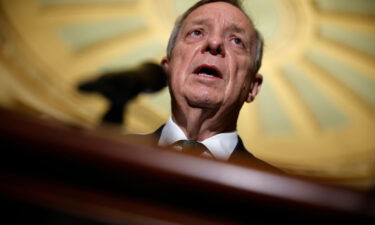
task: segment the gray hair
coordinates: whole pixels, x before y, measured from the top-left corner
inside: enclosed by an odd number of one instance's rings
[[[167,49],[167,57],[170,58],[179,34],[183,23],[190,13],[199,7],[206,4],[216,2],[225,2],[230,4],[236,7],[242,11],[248,18],[251,23],[253,22],[245,12],[241,4],[238,0],[201,0],[188,9],[185,13],[180,16],[176,21],[168,42]],[[262,61],[264,41],[262,36],[258,30],[254,26],[255,34],[253,38],[254,43],[254,47],[252,48],[251,53],[255,52],[254,66],[251,72],[255,74],[258,72],[261,66],[261,61]]]

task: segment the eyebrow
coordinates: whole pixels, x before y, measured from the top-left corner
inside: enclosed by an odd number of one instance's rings
[[[233,24],[229,27],[228,31],[229,30],[233,31],[237,33],[244,34],[246,33],[245,29],[239,27],[234,24]]]
[[[199,19],[192,21],[191,24],[194,25],[200,25],[204,24],[208,22],[208,19]]]
[[[244,34],[246,33],[245,29],[241,28],[234,24],[232,24],[228,29],[228,30],[233,31],[237,33]],[[191,25],[202,25],[207,23],[210,21],[207,19],[198,19],[193,21],[192,20]]]

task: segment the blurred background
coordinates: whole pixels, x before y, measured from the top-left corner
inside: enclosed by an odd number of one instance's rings
[[[374,65],[375,51],[375,0],[244,0],[244,6],[265,38],[265,54],[261,71],[265,79],[263,88],[255,102],[244,106],[238,122],[238,130],[246,146],[258,157],[289,172],[361,188],[375,187],[375,69]],[[120,71],[133,68],[146,61],[158,63],[165,54],[166,45],[175,20],[183,11],[197,1],[191,0],[0,0],[0,102],[1,106],[43,117],[50,118],[91,129],[100,129],[102,115],[108,110],[109,102],[101,95],[80,92],[77,88],[82,81],[93,79],[110,71]],[[169,91],[165,88],[153,94],[141,94],[128,104],[125,119],[119,130],[123,133],[151,133],[170,117]]]

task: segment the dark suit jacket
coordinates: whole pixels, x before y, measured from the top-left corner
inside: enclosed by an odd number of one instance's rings
[[[244,146],[242,141],[240,137],[238,135],[238,142],[232,154],[228,160],[228,162],[241,165],[244,166],[255,166],[261,168],[262,168],[276,172],[281,172],[280,170],[261,160],[252,155]],[[138,134],[127,135],[127,139],[131,141],[143,144],[145,144],[153,146],[157,146],[164,125],[163,125],[153,133],[144,135],[136,135]]]

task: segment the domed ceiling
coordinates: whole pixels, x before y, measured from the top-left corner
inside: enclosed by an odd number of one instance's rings
[[[265,78],[263,89],[255,102],[244,106],[238,122],[238,129],[247,147],[257,156],[284,169],[300,173],[360,179],[375,176],[375,69],[374,65],[375,51],[375,1],[360,0],[247,0],[243,4],[266,40],[264,60],[261,72]],[[105,99],[98,95],[87,95],[77,91],[77,86],[81,81],[94,78],[107,71],[128,69],[145,61],[159,62],[165,51],[167,41],[176,17],[196,1],[175,0],[2,0],[0,11],[1,74],[0,81],[0,103],[5,106],[51,116],[60,120],[93,128],[97,127],[108,105]],[[164,90],[158,93],[141,95],[128,106],[123,132],[152,132],[167,120],[170,114],[168,90]]]

